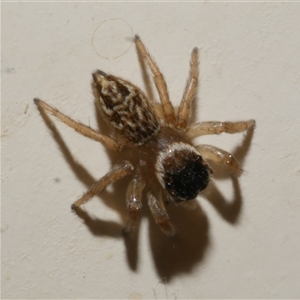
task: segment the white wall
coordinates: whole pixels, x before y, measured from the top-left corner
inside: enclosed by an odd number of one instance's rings
[[[166,298],[170,299],[191,298],[300,298],[300,203],[299,199],[300,159],[299,111],[300,105],[300,3],[204,3],[2,3],[2,128],[1,132],[2,152],[2,287],[2,298],[122,298],[127,299]],[[179,232],[178,238],[172,241],[162,235],[150,216],[146,203],[138,239],[125,243],[121,234],[126,215],[124,198],[125,184],[119,183],[84,206],[94,221],[86,222],[70,212],[70,206],[92,183],[110,169],[109,155],[101,145],[80,136],[53,118],[57,132],[48,128],[33,103],[33,97],[40,97],[74,118],[98,128],[97,117],[90,85],[92,71],[98,68],[128,79],[145,89],[145,84],[132,40],[133,33],[139,34],[164,73],[174,103],[179,103],[187,77],[191,49],[195,46],[200,48],[200,71],[201,75],[197,109],[194,113],[197,120],[235,120],[256,119],[257,126],[249,147],[242,134],[214,136],[200,140],[246,156],[243,162],[244,173],[239,182],[241,195],[234,192],[230,178],[214,179],[221,195],[211,190],[209,200],[199,197],[199,207],[193,211],[170,207],[170,214]]]

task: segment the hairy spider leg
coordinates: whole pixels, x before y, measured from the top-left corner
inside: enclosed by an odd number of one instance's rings
[[[189,138],[193,138],[205,135],[225,133],[231,133],[229,134],[237,133],[245,131],[254,126],[255,126],[255,121],[253,120],[247,120],[249,121],[229,122],[220,122],[216,121],[206,122],[198,122],[193,124],[189,127],[187,128],[186,133]]]
[[[206,145],[202,144],[195,147],[204,158],[212,161],[218,163],[220,163],[227,166],[231,171],[234,175],[239,176],[242,172],[242,170],[239,163],[232,154],[231,154],[226,151],[211,145]]]
[[[81,205],[86,202],[94,196],[102,192],[106,186],[129,175],[133,172],[134,168],[132,164],[127,161],[126,161],[119,165],[114,166],[112,170],[105,175],[98,181],[96,181],[86,193],[72,205],[72,209],[74,210]]]
[[[83,124],[74,120],[60,112],[58,109],[49,105],[45,102],[39,99],[35,98],[34,101],[37,106],[41,109],[48,112],[56,117],[61,121],[81,134],[85,136],[101,143],[106,147],[110,149],[115,151],[119,151],[123,148],[123,144],[120,143],[109,137],[98,132],[90,127]]]
[[[163,110],[167,124],[171,126],[174,126],[176,122],[175,111],[174,113],[174,108],[169,98],[169,96],[166,83],[164,78],[161,72],[151,56],[150,55],[145,46],[142,42],[138,35],[135,35],[135,42],[137,49],[141,56],[146,62],[152,73],[155,84],[158,91]]]
[[[198,49],[194,48],[191,55],[190,66],[190,71],[189,76],[179,108],[177,116],[177,120],[176,127],[180,129],[186,128],[190,113],[191,102],[192,102],[195,96],[197,90],[199,74],[198,63],[199,65],[198,53]]]
[[[131,232],[135,229],[137,224],[139,223],[141,215],[142,201],[142,193],[145,186],[145,183],[140,176],[136,176],[136,177],[132,179],[127,188],[126,197],[126,201],[128,212],[128,218],[126,226],[124,230],[127,233]]]
[[[161,103],[156,103],[158,102],[154,103],[153,102],[153,107],[156,117],[157,117],[163,121],[166,122],[165,116]]]
[[[160,191],[155,192],[155,196],[151,190],[147,194],[148,205],[156,223],[165,234],[169,236],[174,236],[176,233],[174,226],[171,223],[167,212],[164,206],[161,195]]]

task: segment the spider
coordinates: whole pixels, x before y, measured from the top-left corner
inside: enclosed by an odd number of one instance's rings
[[[241,168],[237,160],[229,153],[214,146],[201,144],[195,146],[192,141],[195,137],[214,134],[243,132],[256,125],[254,120],[234,122],[199,122],[188,125],[191,103],[195,97],[198,81],[198,49],[194,48],[191,55],[189,76],[179,108],[175,109],[170,100],[165,80],[161,72],[138,35],[135,35],[134,40],[138,53],[151,71],[160,99],[160,104],[149,100],[139,88],[130,82],[98,70],[92,74],[93,78],[92,84],[98,105],[103,117],[113,129],[114,135],[108,136],[70,118],[40,99],[34,99],[35,104],[41,109],[51,114],[81,134],[101,143],[106,147],[119,153],[120,157],[119,163],[115,164],[109,172],[91,186],[89,190],[72,205],[73,211],[101,192],[109,185],[127,176],[131,176],[126,193],[126,204],[128,212],[127,224],[124,229],[126,233],[133,233],[139,223],[142,206],[142,196],[145,192],[150,210],[158,226],[168,236],[174,236],[177,232],[170,221],[164,202],[183,203],[195,199],[201,191],[207,187],[213,172],[207,161],[223,164],[228,167],[231,173],[237,176],[241,175]]]

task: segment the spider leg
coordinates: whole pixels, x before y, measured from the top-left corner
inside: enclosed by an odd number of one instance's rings
[[[174,108],[169,98],[167,87],[165,80],[158,67],[150,55],[145,46],[140,39],[138,35],[135,35],[135,41],[137,49],[143,59],[145,60],[153,75],[155,84],[158,91],[162,106],[165,117],[166,120],[169,125],[175,125],[176,121],[175,115]]]
[[[231,171],[231,172],[237,176],[241,174],[242,170],[239,163],[234,157],[233,155],[219,148],[209,145],[197,145],[196,148],[204,158],[212,161],[218,163],[220,163],[227,166]]]
[[[170,236],[174,236],[176,233],[174,226],[170,223],[169,217],[164,206],[160,193],[155,193],[158,195],[154,196],[152,192],[149,191],[147,194],[147,198],[149,207],[152,214],[156,222],[160,228],[166,235]]]
[[[191,55],[190,67],[190,71],[189,76],[182,99],[180,104],[178,113],[177,118],[177,122],[176,127],[181,129],[187,127],[187,122],[189,117],[190,109],[190,105],[194,98],[197,88],[199,75],[198,64],[198,49],[194,48]]]
[[[136,226],[140,219],[140,214],[142,206],[142,192],[146,184],[142,181],[141,177],[137,177],[132,179],[128,186],[126,196],[126,201],[128,212],[128,219],[125,230],[123,230],[127,233],[132,232],[136,227]]]
[[[156,116],[160,119],[165,122],[166,121],[163,109],[161,103],[156,103],[158,102],[154,103],[153,104],[153,108]]]
[[[231,122],[219,122],[215,121],[209,122],[198,122],[193,124],[188,128],[187,129],[186,133],[189,138],[193,138],[198,137],[204,135],[225,133],[235,133],[242,132],[256,125],[254,120],[247,120],[249,121]]]
[[[59,110],[49,105],[45,102],[39,99],[34,99],[35,104],[39,107],[38,108],[48,112],[56,117],[61,121],[81,134],[96,141],[100,142],[106,147],[112,150],[119,151],[122,149],[123,145],[115,140],[96,131],[88,126],[74,120],[60,112]]]
[[[122,163],[124,164],[117,165],[109,172],[98,181],[96,181],[86,193],[72,205],[72,209],[74,210],[81,205],[86,202],[94,196],[98,194],[103,191],[104,188],[110,184],[132,173],[134,169],[134,167],[127,161],[126,161]]]

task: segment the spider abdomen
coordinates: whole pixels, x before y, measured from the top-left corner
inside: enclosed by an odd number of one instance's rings
[[[157,134],[160,129],[160,126],[152,107],[144,93],[138,88],[127,81],[105,73],[98,70],[93,75],[94,83],[94,87],[97,94],[97,99],[101,109],[108,122],[118,133],[137,145],[142,145],[151,137]]]

